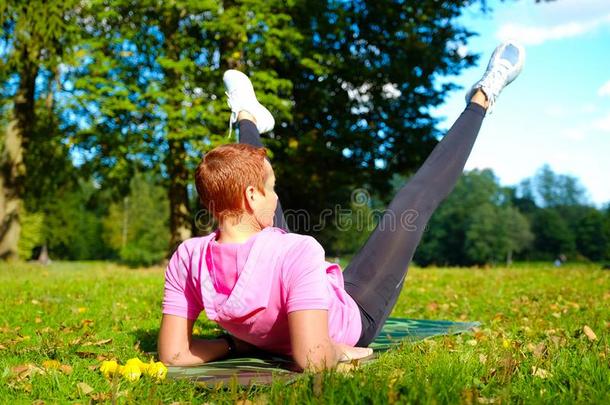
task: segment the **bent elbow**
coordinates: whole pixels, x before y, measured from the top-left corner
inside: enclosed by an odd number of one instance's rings
[[[293,354],[293,357],[298,366],[305,371],[309,371],[316,372],[335,367],[338,363],[338,359],[335,351],[331,347],[330,350],[311,351],[306,355]]]
[[[166,366],[181,366],[185,365],[184,362],[183,357],[180,352],[173,353],[169,352],[164,352],[160,351],[158,355],[160,361]]]
[[[165,353],[159,353],[159,361],[160,361],[166,366],[177,366],[177,360],[176,356],[171,356]]]

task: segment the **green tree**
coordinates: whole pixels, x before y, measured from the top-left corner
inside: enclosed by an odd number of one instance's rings
[[[348,209],[341,212],[334,219],[333,227],[336,231],[333,239],[329,240],[325,246],[327,253],[334,253],[338,255],[350,255],[355,253],[362,247],[377,224],[377,215],[380,211],[373,209],[370,205],[370,201],[356,201],[352,200]]]
[[[429,107],[441,104],[452,85],[438,86],[436,79],[444,75],[456,74],[476,60],[472,55],[462,58],[457,51],[460,45],[465,44],[470,34],[465,28],[457,25],[455,21],[468,1],[420,1],[416,2],[382,1],[319,1],[297,2],[292,18],[303,38],[300,44],[301,59],[277,68],[278,75],[292,82],[293,120],[278,123],[273,142],[267,143],[274,153],[280,197],[287,208],[307,210],[315,218],[331,204],[347,205],[352,190],[363,186],[386,202],[391,195],[390,179],[395,172],[406,176],[420,165],[437,142],[436,120],[431,117]],[[331,239],[335,229],[331,226],[320,235],[322,239]]]
[[[70,0],[57,1],[35,0],[29,1],[7,0],[0,3],[0,44],[4,51],[0,58],[0,76],[9,89],[3,95],[12,99],[8,120],[1,147],[0,164],[0,258],[17,258],[19,236],[21,229],[20,217],[25,193],[27,167],[24,157],[27,152],[36,127],[36,84],[41,74],[46,73],[55,78],[59,64],[71,48],[78,35],[74,22],[76,1]],[[53,101],[47,91],[48,102]]]
[[[474,208],[470,213],[471,217],[468,222],[464,247],[465,258],[473,264],[494,263],[505,261],[508,265],[512,262],[513,254],[521,252],[528,247],[533,240],[528,220],[514,207],[503,205],[485,204]]]
[[[118,195],[124,195],[131,175],[138,170],[153,170],[163,177],[170,204],[170,248],[192,235],[193,223],[189,192],[192,172],[202,153],[226,141],[228,110],[225,101],[219,97],[224,91],[221,78],[224,69],[231,67],[248,69],[263,102],[271,107],[279,121],[289,110],[286,89],[290,83],[279,78],[274,68],[284,60],[286,54],[297,52],[296,43],[299,37],[285,11],[292,6],[279,1],[249,1],[245,2],[180,0],[168,2],[118,0],[111,3],[99,0],[93,7],[105,24],[84,27],[89,36],[80,49],[80,61],[71,70],[75,96],[69,107],[77,115],[85,118],[75,127],[74,136],[78,149],[93,152],[88,160],[105,187],[115,187]]]
[[[138,174],[130,181],[130,193],[120,202],[111,205],[107,216],[103,221],[104,239],[108,245],[117,252],[120,259],[132,265],[149,265],[160,262],[166,254],[169,237],[167,230],[169,215],[169,204],[165,190],[160,186],[153,184],[151,177],[143,174]]]
[[[575,240],[573,231],[557,210],[552,208],[540,209],[533,217],[532,222],[532,228],[535,235],[534,248],[534,258],[542,258],[550,260],[554,259],[559,255],[563,254],[568,256],[575,253]]]
[[[534,240],[535,236],[532,231],[530,223],[527,217],[520,212],[517,208],[510,206],[504,207],[503,218],[503,225],[504,231],[502,234],[505,238],[504,243],[504,247],[506,250],[506,260],[507,264],[511,263],[513,259],[513,254],[517,254],[527,250],[530,247]]]
[[[24,209],[21,213],[21,233],[18,245],[18,249],[19,257],[24,260],[28,260],[31,259],[35,248],[44,244],[45,243],[44,239],[45,235],[44,228],[45,216],[41,213],[35,213],[31,214]]]
[[[607,249],[610,241],[606,226],[606,219],[603,213],[595,208],[586,206],[586,210],[579,219],[574,228],[575,234],[575,240],[577,251],[592,261],[602,261],[606,256]]]
[[[608,204],[607,204],[603,210],[604,216],[605,217],[604,224],[604,234],[607,242],[606,245],[605,249],[604,258],[606,260],[610,260],[610,203]]]
[[[554,207],[583,205],[587,203],[586,191],[577,178],[572,176],[554,173],[549,165],[543,165],[531,179],[527,179],[521,182],[520,187],[520,194],[524,197],[535,201],[540,207]]]
[[[408,173],[417,166],[436,143],[435,121],[427,108],[440,104],[453,85],[437,86],[436,77],[457,73],[474,62],[472,54],[463,59],[456,51],[471,34],[454,22],[468,1],[447,1],[440,8],[437,1],[422,1],[415,4],[392,1],[377,2],[295,1],[181,1],[163,2],[118,0],[111,4],[100,0],[95,7],[104,24],[88,27],[90,38],[82,49],[81,62],[72,70],[78,102],[72,106],[79,116],[87,116],[87,124],[74,133],[80,149],[94,152],[91,160],[104,185],[120,182],[124,191],[127,187],[126,179],[136,170],[158,169],[166,180],[170,206],[171,247],[191,234],[191,209],[189,201],[190,174],[201,153],[225,141],[227,109],[222,96],[221,74],[225,68],[240,68],[251,76],[263,102],[271,108],[277,122],[273,137],[264,141],[271,150],[278,175],[280,195],[286,208],[305,209],[315,218],[331,203],[346,203],[352,189],[363,185],[386,198],[392,172]],[[329,227],[326,237],[335,232]]]
[[[464,174],[449,197],[439,207],[431,219],[421,245],[416,252],[415,261],[424,265],[435,263],[439,264],[466,265],[490,263],[505,261],[510,262],[514,253],[519,253],[529,246],[533,238],[528,220],[511,204],[506,191],[500,187],[492,171],[488,170],[474,170]]]
[[[100,195],[99,191],[92,182],[81,181],[79,187],[71,188],[67,187],[59,192],[56,197],[49,201],[45,208],[46,213],[44,221],[44,240],[48,246],[50,256],[54,259],[83,260],[104,258],[108,256],[108,250],[102,239],[102,228],[101,213],[103,209],[96,200]]]

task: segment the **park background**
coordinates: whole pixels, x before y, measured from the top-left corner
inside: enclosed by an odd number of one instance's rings
[[[609,403],[610,272],[601,269],[610,258],[610,202],[608,146],[610,7],[605,0],[408,1],[236,0],[0,0],[0,256],[0,362],[0,402],[13,403],[467,403]],[[165,261],[183,239],[209,232],[215,225],[198,203],[191,175],[203,152],[234,139],[228,137],[228,109],[221,80],[224,69],[237,68],[250,75],[261,100],[276,116],[276,129],[264,140],[277,173],[277,189],[293,230],[314,235],[343,267],[364,240],[396,189],[416,170],[464,107],[464,91],[481,76],[492,48],[508,36],[517,37],[529,50],[524,72],[501,96],[493,114],[487,118],[457,189],[436,211],[415,258],[419,266],[412,266],[392,316],[481,322],[481,326],[466,334],[402,345],[381,355],[375,363],[344,373],[305,374],[291,385],[199,387],[188,380],[106,379],[98,370],[103,360],[155,359]],[[221,331],[202,315],[193,328],[194,337],[211,338]]]
[[[180,1],[163,3],[119,1],[3,3],[0,48],[0,126],[3,136],[0,187],[0,255],[5,258],[37,259],[42,251],[54,260],[115,260],[138,266],[161,263],[186,238],[207,233],[215,227],[209,215],[201,208],[193,184],[193,170],[205,151],[235,139],[228,137],[228,111],[220,77],[227,68],[239,68],[251,76],[260,98],[276,116],[276,129],[264,140],[275,167],[279,194],[291,230],[316,236],[331,256],[350,257],[365,240],[393,193],[414,172],[464,106],[463,93],[481,75],[488,56],[499,40],[516,36],[530,51],[523,76],[503,94],[496,112],[486,122],[466,172],[456,190],[435,214],[414,261],[422,265],[478,265],[519,260],[580,260],[601,262],[610,259],[610,221],[607,149],[608,68],[609,9],[602,1],[564,2],[421,2],[416,5],[357,2],[220,2]]]

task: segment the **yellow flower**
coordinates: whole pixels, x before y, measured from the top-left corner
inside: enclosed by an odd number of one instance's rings
[[[125,365],[127,366],[130,365],[136,366],[142,373],[146,371],[148,369],[149,365],[149,364],[143,362],[138,358],[132,358],[127,361]]]
[[[168,370],[167,369],[165,365],[161,362],[157,362],[155,363],[151,363],[149,367],[148,368],[147,373],[149,376],[158,380],[162,380],[165,379]]]
[[[511,341],[507,339],[503,339],[503,343],[502,343],[504,348],[508,349],[511,345]]]
[[[124,378],[130,381],[134,382],[139,380],[142,373],[137,365],[132,363],[133,364],[126,364],[122,369],[122,374]]]
[[[109,377],[118,371],[118,367],[119,367],[116,361],[112,360],[108,361],[103,361],[101,366],[100,368],[100,372],[107,378]]]

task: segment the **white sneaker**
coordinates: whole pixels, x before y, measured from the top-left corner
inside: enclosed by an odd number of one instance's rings
[[[227,70],[223,76],[223,80],[228,98],[228,104],[231,109],[230,124],[230,132],[231,134],[233,124],[237,123],[237,116],[240,111],[245,111],[251,114],[255,118],[257,129],[261,134],[272,130],[275,123],[274,119],[269,110],[259,103],[257,99],[250,79],[242,72],[235,70]]]
[[[469,103],[472,96],[477,89],[481,89],[486,96],[489,102],[488,113],[492,111],[495,102],[503,88],[512,82],[519,74],[523,67],[525,59],[525,50],[521,45],[514,41],[506,41],[498,46],[494,51],[488,64],[486,71],[481,79],[476,83],[472,87],[466,94],[466,102]]]

